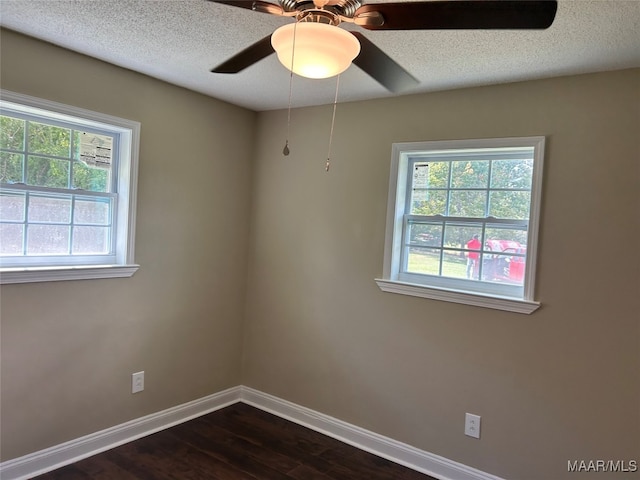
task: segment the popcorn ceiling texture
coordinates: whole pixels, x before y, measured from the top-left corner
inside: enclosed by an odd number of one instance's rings
[[[199,0],[29,0],[1,0],[0,5],[0,25],[5,27],[102,60],[257,111],[286,108],[289,94],[289,74],[273,55],[235,75],[211,74],[209,69],[292,20]],[[415,93],[640,66],[640,0],[560,0],[555,23],[546,31],[420,31],[380,32],[361,31],[420,81],[420,85],[405,93]],[[339,102],[363,100],[393,95],[353,65],[341,76]],[[332,103],[337,79],[312,80],[293,77],[293,106],[318,105]],[[360,29],[356,26],[342,24],[346,29]]]

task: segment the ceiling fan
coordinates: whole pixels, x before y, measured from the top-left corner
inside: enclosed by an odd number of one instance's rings
[[[211,70],[214,73],[237,73],[275,52],[281,62],[291,71],[310,78],[324,78],[335,75],[346,69],[352,62],[390,91],[397,92],[417,84],[417,80],[360,32],[341,29],[337,26],[343,22],[352,23],[368,30],[438,30],[461,29],[546,29],[553,23],[557,8],[557,0],[438,0],[409,2],[364,4],[361,0],[277,0],[278,4],[260,0],[208,0],[213,2],[269,14],[295,18],[295,23],[278,28],[274,33],[258,41]],[[298,65],[304,61],[305,49],[310,57],[340,64],[330,71],[305,70]]]

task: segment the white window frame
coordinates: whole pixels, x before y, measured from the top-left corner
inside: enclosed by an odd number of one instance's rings
[[[382,291],[527,314],[531,313],[540,307],[540,303],[534,300],[534,292],[536,273],[539,219],[540,215],[542,181],[545,140],[545,136],[525,137],[397,143],[393,144],[389,188],[383,270],[382,278],[374,279]],[[409,183],[411,156],[424,152],[473,149],[512,148],[515,147],[533,147],[533,166],[529,220],[528,224],[526,264],[523,289],[516,295],[511,292],[486,291],[483,287],[483,282],[461,281],[434,276],[406,274],[402,272],[403,239],[408,202],[411,192],[408,187]]]
[[[38,117],[47,120],[86,126],[88,128],[107,131],[117,135],[118,161],[114,174],[116,199],[114,205],[114,219],[115,251],[105,263],[95,263],[95,259],[79,256],[72,261],[61,264],[31,263],[28,257],[17,257],[25,260],[16,266],[16,257],[6,257],[6,263],[0,256],[0,284],[126,277],[131,277],[140,267],[134,262],[135,240],[135,227],[140,123],[138,122],[67,105],[5,90],[0,90],[0,110],[8,115],[14,113]]]

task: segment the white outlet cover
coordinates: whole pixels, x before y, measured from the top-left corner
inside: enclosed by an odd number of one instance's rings
[[[137,372],[132,374],[132,393],[136,393],[140,392],[144,390],[144,371],[140,371],[142,372]]]
[[[466,413],[465,420],[465,435],[476,438],[480,439],[480,435],[481,417],[474,414]]]

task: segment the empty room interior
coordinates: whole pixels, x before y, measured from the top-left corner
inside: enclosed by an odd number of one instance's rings
[[[521,51],[530,76],[490,76],[392,94],[353,64],[342,76],[336,103],[336,79],[314,80],[293,75],[272,56],[233,76],[208,71],[289,19],[202,0],[179,2],[87,2],[103,5],[105,30],[114,25],[105,3],[128,4],[127,32],[112,31],[113,43],[94,44],[95,55],[70,45],[105,38],[95,10],[67,22],[52,5],[50,26],[26,17],[18,2],[8,1],[2,11],[0,82],[4,99],[32,98],[132,121],[139,125],[134,209],[129,212],[135,244],[125,264],[135,264],[135,273],[107,278],[27,277],[40,267],[1,268],[1,478],[26,478],[110,446],[104,432],[124,432],[112,444],[145,434],[141,420],[154,418],[156,431],[238,401],[252,404],[443,480],[490,479],[531,480],[583,478],[640,479],[640,262],[637,250],[640,237],[640,8],[639,2],[584,2],[586,8],[623,8],[636,56],[587,69],[544,68],[545,54],[536,48],[536,35],[552,35],[555,28],[571,28],[569,9],[580,9],[579,2],[560,0],[554,25],[527,37]],[[394,152],[410,145],[534,137],[543,166],[535,179],[537,204],[527,228],[536,230],[507,261],[505,276],[482,281],[469,276],[470,245],[432,246],[433,236],[407,233],[428,221],[413,213],[405,214],[405,245],[394,241]],[[134,18],[150,4],[220,15],[237,27],[196,41],[209,44],[209,57],[198,57],[203,78],[222,89],[220,96],[191,87],[176,48],[188,49],[190,15],[172,16],[173,30],[165,34]],[[446,254],[461,268],[459,285],[526,286],[517,300],[492,293],[421,287],[402,279],[426,249],[441,259],[441,274],[416,275],[443,279]],[[401,52],[424,37],[403,37],[385,44],[384,31],[368,37],[408,69],[413,60]],[[490,63],[493,37],[472,37],[487,56],[475,59],[478,68]],[[582,53],[603,58],[620,47],[612,31],[601,48]],[[32,195],[23,183],[2,178],[3,195]],[[489,226],[475,222],[483,241],[475,258],[489,258]],[[480,438],[464,434],[467,413],[481,417]],[[137,22],[148,43],[122,47]],[[459,224],[436,214],[427,220],[452,231]],[[431,60],[464,70],[465,59],[452,61],[434,53]],[[143,390],[132,394],[132,373],[144,372]],[[146,71],[136,71],[127,53],[146,58]],[[515,261],[527,261],[525,276],[514,280]],[[429,76],[429,66],[414,71],[421,81]],[[567,65],[580,60],[573,51],[565,52]],[[563,31],[578,44],[584,38]],[[550,40],[560,52],[566,44]]]

